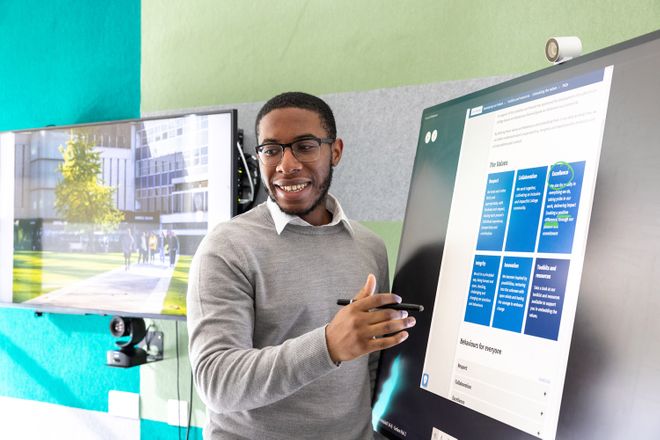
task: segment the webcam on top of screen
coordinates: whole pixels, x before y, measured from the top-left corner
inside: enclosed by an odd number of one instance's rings
[[[580,38],[576,36],[567,36],[565,37],[552,37],[547,40],[545,47],[545,53],[547,60],[555,64],[559,64],[581,55],[582,51],[582,44]]]

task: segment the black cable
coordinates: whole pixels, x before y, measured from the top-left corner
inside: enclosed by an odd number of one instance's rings
[[[236,145],[240,158],[243,164],[244,170],[246,174],[250,188],[250,194],[248,198],[239,200],[239,204],[252,204],[256,197],[255,185],[252,179],[251,170],[249,166],[244,153],[240,142],[237,142]]]
[[[187,424],[186,436],[186,440],[189,440],[189,436],[191,425],[192,406],[193,392],[193,376],[192,371],[191,369],[190,379],[189,400],[189,408]]]
[[[180,392],[179,369],[179,338],[178,319],[175,323],[175,331],[176,341],[175,345],[176,349],[176,380],[177,402],[177,417],[178,421],[177,425],[178,433],[178,439],[181,440],[181,435],[180,412]]]

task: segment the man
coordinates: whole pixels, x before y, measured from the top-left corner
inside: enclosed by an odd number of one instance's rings
[[[165,249],[167,241],[167,238],[165,234],[165,231],[161,231],[158,237],[159,238],[158,245],[161,265],[165,263]]]
[[[152,232],[149,232],[148,240],[149,254],[149,263],[152,264],[154,263],[155,255],[157,249],[158,243],[158,239],[156,235]]]
[[[133,250],[135,246],[135,241],[132,235],[131,228],[128,226],[124,234],[123,234],[121,243],[124,256],[125,271],[130,269],[131,257]]]
[[[394,294],[373,294],[379,282],[379,292],[388,292],[387,256],[383,241],[358,223],[347,220],[336,198],[328,194],[333,168],[340,163],[344,143],[337,137],[334,117],[328,105],[317,97],[296,92],[279,95],[267,102],[256,117],[257,150],[263,180],[270,200],[216,228],[202,241],[191,266],[187,303],[191,363],[197,390],[207,406],[209,420],[205,430],[205,438],[240,439],[363,439],[372,437],[370,408],[376,362],[375,352],[399,344],[409,336],[405,330],[416,322],[405,313],[389,309],[370,311],[379,306],[402,301]],[[336,305],[337,298],[356,298],[351,305],[341,308]]]
[[[168,237],[167,241],[170,267],[175,267],[177,254],[179,247],[179,243],[178,238],[173,230],[168,230]]]

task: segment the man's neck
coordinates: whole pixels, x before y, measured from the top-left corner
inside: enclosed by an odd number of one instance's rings
[[[314,226],[320,226],[328,224],[332,221],[333,215],[326,209],[327,198],[324,198],[313,211],[304,216],[300,216],[301,219]]]

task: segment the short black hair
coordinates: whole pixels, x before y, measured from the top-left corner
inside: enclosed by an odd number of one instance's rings
[[[316,96],[302,92],[285,92],[274,97],[267,101],[259,111],[256,118],[255,125],[255,133],[258,140],[259,134],[259,125],[262,118],[266,115],[274,110],[285,108],[298,108],[313,111],[319,115],[323,127],[327,132],[329,138],[336,138],[336,125],[334,116],[332,110],[326,102]]]

